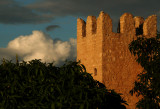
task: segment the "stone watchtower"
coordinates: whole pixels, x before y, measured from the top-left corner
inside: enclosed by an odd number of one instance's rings
[[[149,16],[145,21],[142,17],[133,17],[133,15],[128,13],[123,14],[120,18],[120,29],[119,33],[116,33],[112,32],[112,21],[109,15],[104,13],[105,12],[100,12],[100,14],[98,18],[94,16],[88,16],[87,19],[86,23],[81,19],[77,19],[77,60],[81,60],[81,63],[85,65],[87,72],[92,73],[93,78],[103,83],[109,89],[115,89],[116,92],[124,94],[121,96],[126,100],[128,104],[127,109],[135,109],[136,102],[138,102],[139,98],[135,96],[136,95],[132,96],[128,92],[133,88],[135,80],[137,79],[137,74],[141,73],[143,69],[136,61],[134,56],[129,52],[128,46],[135,38],[136,40],[136,35],[142,35],[146,37],[155,37],[157,33],[157,19],[156,15]],[[140,31],[142,32],[137,32]]]

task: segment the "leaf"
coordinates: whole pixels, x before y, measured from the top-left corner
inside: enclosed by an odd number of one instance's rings
[[[84,104],[81,104],[79,109],[84,109]]]
[[[40,72],[40,76],[43,77],[43,74],[41,69]]]
[[[36,78],[38,73],[38,68],[37,67],[35,74],[36,74]]]
[[[51,109],[56,109],[54,101],[51,105]]]
[[[51,92],[53,92],[53,88],[51,86]]]

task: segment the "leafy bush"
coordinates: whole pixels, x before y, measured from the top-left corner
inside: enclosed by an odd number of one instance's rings
[[[24,60],[23,63],[18,63],[14,64],[8,61],[3,61],[3,64],[0,65],[0,108],[3,109],[98,109],[125,109],[125,105],[122,105],[127,103],[119,96],[121,95],[116,93],[112,90],[107,90],[103,84],[98,81],[94,80],[90,74],[86,72],[85,67],[79,62],[66,62],[62,67],[56,67],[52,65],[54,63],[49,63],[48,67],[45,63],[41,63],[40,60],[31,60],[28,65]]]
[[[137,40],[132,41],[132,42],[129,47],[132,54],[133,53],[136,57],[137,55],[137,62],[141,64],[141,65],[144,69],[143,72],[138,75],[138,81],[135,81],[135,86],[130,92],[133,96],[133,93],[137,93],[137,96],[142,96],[142,99],[137,103],[137,107],[141,109],[160,109],[160,41],[159,37],[160,35],[158,33],[157,37],[153,38],[148,38],[148,39],[144,37],[138,37]]]

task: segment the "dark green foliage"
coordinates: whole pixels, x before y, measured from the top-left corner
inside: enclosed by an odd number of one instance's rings
[[[122,104],[127,104],[122,99],[119,94],[116,93],[112,90],[107,90],[103,84],[99,82],[94,80],[90,74],[86,72],[85,67],[79,62],[68,62],[60,67],[56,67],[52,65],[54,63],[50,63],[47,67],[47,65],[42,63],[38,60],[31,60],[28,65],[23,60],[23,63],[18,63],[18,59],[16,64],[9,62],[3,61],[3,63],[0,67],[0,109],[98,109],[125,109],[125,106]]]
[[[148,39],[144,37],[138,37],[136,41],[135,39],[129,46],[130,51],[137,57],[137,61],[144,69],[142,73],[138,75],[138,81],[135,82],[135,87],[129,92],[133,95],[136,91],[138,97],[140,94],[143,98],[137,103],[137,107],[141,109],[160,109],[160,71],[160,42],[159,35],[157,35],[157,37]]]

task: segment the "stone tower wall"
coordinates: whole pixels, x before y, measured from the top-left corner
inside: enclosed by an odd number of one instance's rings
[[[137,78],[137,74],[141,73],[143,69],[136,61],[134,56],[132,55],[131,54],[128,48],[129,43],[131,43],[135,38],[136,40],[136,35],[144,36],[149,38],[150,37],[155,37],[157,33],[157,20],[156,15],[149,16],[145,21],[142,17],[133,17],[133,15],[128,13],[123,14],[120,18],[120,33],[116,33],[112,32],[112,21],[109,15],[104,13],[102,11],[97,19],[93,16],[88,16],[87,19],[86,23],[81,19],[77,19],[77,60],[81,60],[82,64],[86,65],[87,72],[92,73],[93,78],[105,84],[106,87],[110,89],[115,89],[116,92],[124,94],[121,96],[126,100],[129,105],[126,109],[135,109],[135,103],[140,99],[135,96],[136,95],[132,96],[128,92],[133,88],[134,84],[134,82]]]

